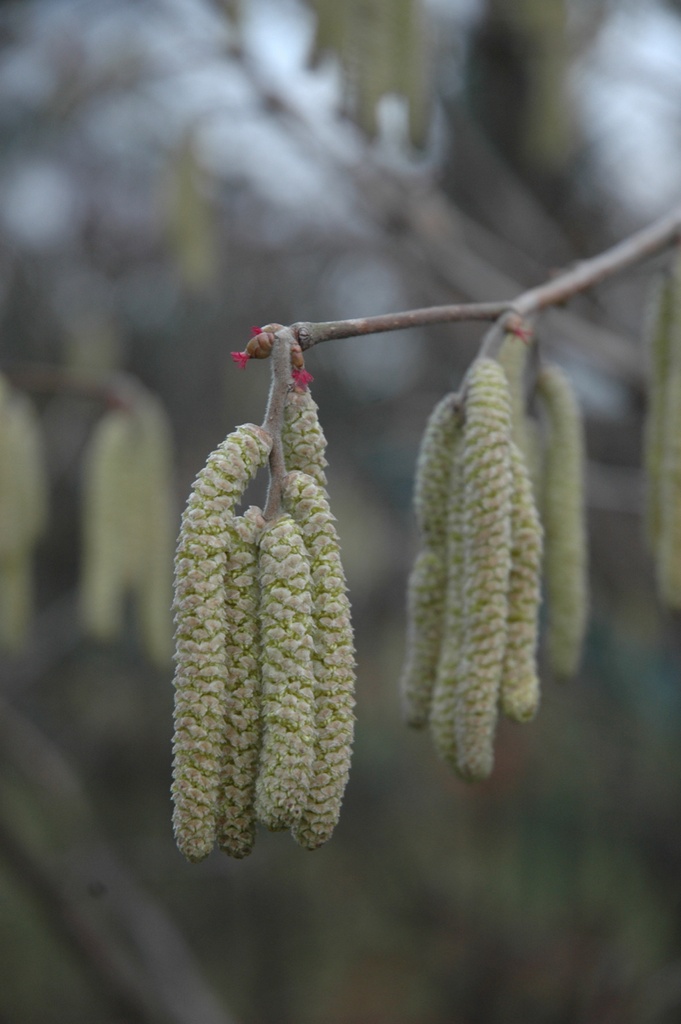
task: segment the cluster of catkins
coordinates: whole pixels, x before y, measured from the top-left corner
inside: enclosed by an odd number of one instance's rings
[[[33,603],[33,552],[47,525],[49,488],[39,420],[33,404],[0,376],[0,647],[13,652],[18,651],[26,641]]]
[[[173,794],[175,835],[180,851],[192,862],[208,856],[215,843],[227,854],[241,859],[252,851],[257,821],[274,831],[289,829],[303,847],[314,850],[330,838],[336,824],[348,776],[354,725],[354,651],[350,612],[337,535],[325,491],[325,441],[309,391],[297,387],[287,396],[282,437],[286,469],[280,513],[267,522],[255,506],[238,516],[234,510],[250,479],[267,461],[274,441],[267,431],[250,423],[239,427],[209,456],[195,483],[183,516],[175,563],[176,676]]]
[[[534,717],[540,700],[536,659],[543,560],[549,609],[548,648],[555,673],[571,675],[577,668],[586,620],[586,538],[583,496],[583,435],[580,415],[566,375],[554,365],[541,368],[535,381],[547,438],[543,450],[538,443],[537,421],[526,416],[523,373],[524,341],[508,334],[500,359],[478,358],[472,366],[461,394],[448,394],[436,407],[427,425],[416,469],[415,509],[423,543],[410,578],[408,593],[408,647],[401,687],[405,720],[417,729],[429,725],[436,750],[463,778],[471,781],[487,777],[493,769],[494,738],[499,711],[518,723]]]
[[[86,632],[98,640],[109,641],[123,632],[127,597],[132,595],[144,651],[153,663],[166,668],[172,657],[172,622],[170,612],[172,589],[172,556],[175,537],[171,431],[169,421],[161,403],[141,386],[127,388],[124,404],[103,414],[90,438],[85,455],[82,485],[82,510],[83,532],[80,592],[81,616]]]
[[[656,288],[650,310],[649,325],[649,402],[645,436],[645,466],[647,486],[645,524],[647,541],[655,560],[659,593],[665,604],[674,609],[681,609],[681,256],[672,271]]]

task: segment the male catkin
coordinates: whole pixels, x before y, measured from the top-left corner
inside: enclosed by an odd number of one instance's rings
[[[454,722],[457,702],[457,690],[460,684],[463,619],[464,553],[463,524],[463,483],[462,438],[458,437],[455,444],[448,501],[447,543],[446,558],[443,563],[447,578],[445,608],[439,657],[430,715],[431,732],[437,753],[452,767],[456,768],[456,742]]]
[[[448,507],[455,447],[460,431],[455,395],[449,394],[438,403],[428,421],[417,460],[414,494],[414,509],[422,537],[423,549],[417,558],[408,583],[407,602],[407,636],[406,659],[400,683],[404,719],[411,727],[422,728],[428,723],[432,695],[442,643],[447,574],[447,549]]]
[[[82,486],[83,541],[80,592],[81,614],[86,631],[97,639],[108,641],[120,633],[122,626],[123,602],[128,583],[130,564],[130,523],[135,513],[139,497],[133,484],[135,460],[135,421],[128,410],[109,411],[100,419],[89,441],[85,458]]]
[[[354,727],[354,703],[355,661],[353,635],[345,577],[340,557],[340,544],[327,498],[322,488],[308,475],[295,471],[286,477],[284,489],[284,503],[300,527],[310,563],[312,592],[314,697],[315,701],[315,747],[308,799],[300,820],[294,827],[293,835],[300,844],[309,849],[315,849],[330,838],[337,823],[349,773]]]
[[[254,802],[261,736],[259,624],[258,620],[259,592],[257,569],[257,540],[264,523],[260,509],[251,506],[242,516],[228,517],[226,528],[229,534],[225,572],[226,639],[225,650],[227,670],[224,713],[224,757],[221,768],[216,834],[219,848],[232,857],[242,858],[251,852],[255,839],[255,820]]]
[[[316,727],[315,716],[315,683],[312,664],[314,625],[312,614],[312,586],[309,559],[299,527],[289,515],[282,515],[265,526],[259,540],[260,627],[261,649],[263,737],[256,791],[255,807],[258,820],[271,830],[282,830],[297,825],[307,806],[315,756]]]
[[[502,367],[494,360],[483,358],[473,363],[468,380],[462,458],[463,488],[463,614],[460,677],[456,688],[455,733],[457,770],[465,779],[474,780],[487,777],[493,768],[493,745],[508,623],[508,592],[511,563],[511,504],[513,484],[511,464],[511,411],[507,380]]]
[[[34,406],[23,396],[15,391],[0,377],[0,646],[13,651],[19,650],[26,641],[33,602],[32,558],[35,545],[47,525],[48,485],[40,426]]]
[[[587,539],[584,496],[584,471],[585,447],[582,417],[568,377],[558,366],[548,365],[542,368],[537,379],[537,389],[548,423],[548,435],[544,459],[542,509],[545,535],[545,577],[549,605],[548,626],[548,646],[551,665],[558,676],[569,677],[578,670],[586,625],[588,604],[587,559]]]
[[[226,601],[226,577],[235,527],[233,509],[251,476],[267,461],[273,439],[259,427],[247,424],[237,428],[210,456],[197,478],[184,513],[175,561],[175,636],[176,642],[174,767],[172,792],[175,805],[173,820],[178,847],[190,861],[199,861],[212,850],[217,833],[220,797],[225,798],[227,748],[232,739],[225,725],[231,681],[227,642],[232,626],[243,624],[240,616],[234,616],[235,609],[242,610],[240,600]]]
[[[513,476],[513,493],[511,507],[511,563],[508,598],[508,623],[500,695],[500,707],[504,714],[517,722],[526,722],[533,718],[539,705],[539,683],[536,661],[541,593],[540,579],[543,542],[543,531],[534,500],[532,484],[523,455],[513,442],[511,448],[511,465]]]
[[[648,304],[645,329],[648,355],[648,405],[644,433],[644,467],[646,479],[645,529],[648,543],[653,553],[657,552],[661,523],[663,465],[666,461],[668,408],[668,381],[673,362],[672,351],[679,343],[676,339],[681,336],[681,260],[677,260],[673,273],[656,282]]]
[[[308,474],[322,487],[326,486],[325,468],[328,464],[325,456],[326,442],[318,417],[318,407],[308,390],[293,389],[287,396],[284,412],[284,421],[282,431],[282,441],[286,466],[289,471],[297,470]]]

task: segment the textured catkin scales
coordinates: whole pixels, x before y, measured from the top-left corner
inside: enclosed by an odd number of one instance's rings
[[[172,791],[175,806],[173,821],[178,848],[191,861],[198,861],[209,854],[217,836],[220,795],[225,793],[227,695],[230,684],[227,641],[235,606],[225,601],[225,578],[231,553],[229,545],[234,536],[233,508],[249,480],[268,457],[272,443],[268,433],[248,423],[236,429],[211,455],[196,480],[184,513],[175,561],[175,637],[176,641],[174,766]]]
[[[452,767],[456,768],[456,744],[454,723],[457,700],[457,690],[460,678],[463,620],[463,586],[464,564],[463,531],[463,469],[461,440],[457,439],[454,452],[448,501],[447,544],[446,559],[438,561],[446,575],[446,587],[445,610],[430,717],[431,732],[437,753]]]
[[[259,592],[257,564],[258,557],[257,540],[264,523],[260,510],[252,506],[242,517],[228,517],[226,527],[228,538],[224,585],[224,596],[227,624],[225,650],[227,669],[224,712],[224,758],[221,768],[218,803],[219,807],[216,831],[219,848],[230,855],[241,859],[250,853],[255,840],[255,821],[254,801],[261,735],[260,702],[261,677],[259,651],[260,635],[258,618]]]
[[[318,483],[305,473],[293,472],[286,477],[284,489],[284,503],[300,527],[310,563],[312,595],[315,731],[314,756],[308,798],[299,822],[293,828],[294,838],[305,848],[316,849],[330,838],[337,823],[349,772],[354,729],[354,710],[355,656],[349,604],[345,579],[340,557],[340,544],[326,495]]]
[[[509,579],[507,640],[503,666],[500,696],[500,707],[504,714],[519,723],[533,719],[539,704],[539,682],[536,663],[536,652],[538,637],[538,618],[541,595],[540,578],[543,541],[543,531],[534,500],[532,483],[521,450],[512,442],[511,447],[511,465],[513,477],[513,492],[511,506],[511,566]]]
[[[260,537],[259,556],[260,610],[263,736],[256,790],[255,809],[258,820],[271,830],[282,830],[296,825],[307,807],[315,755],[315,683],[312,665],[314,625],[312,614],[312,586],[308,556],[299,527],[288,514],[267,524]]]
[[[287,396],[284,413],[284,422],[282,432],[282,441],[286,466],[289,471],[301,471],[309,475],[322,487],[326,486],[325,468],[328,464],[325,456],[326,442],[318,417],[318,407],[308,390],[293,390]]]
[[[422,729],[428,722],[443,633],[443,622],[447,584],[447,548],[448,508],[454,452],[461,431],[455,404],[455,396],[450,394],[440,401],[429,418],[417,461],[414,495],[414,507],[424,546],[416,561],[409,580],[407,594],[407,635],[406,660],[400,683],[404,721],[413,727]]]
[[[455,734],[457,770],[465,779],[474,780],[487,777],[493,768],[493,744],[507,632],[509,582],[511,563],[511,504],[513,484],[511,464],[511,411],[506,376],[500,364],[490,359],[479,359],[473,364],[468,383],[462,456],[463,496],[463,619],[460,676],[456,689]]]
[[[548,436],[544,460],[542,506],[545,553],[544,558],[547,595],[549,604],[548,629],[548,645],[550,660],[556,674],[565,677],[573,675],[578,670],[587,619],[588,595],[587,570],[587,540],[584,499],[584,471],[585,447],[582,417],[569,380],[562,370],[555,366],[545,366],[537,377],[537,391],[548,420]]]

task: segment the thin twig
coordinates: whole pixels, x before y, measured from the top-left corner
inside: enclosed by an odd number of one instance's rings
[[[306,350],[323,341],[354,337],[369,334],[406,329],[412,327],[454,322],[479,320],[486,321],[495,320],[511,307],[507,301],[493,303],[476,303],[435,306],[369,317],[318,323],[300,322],[293,324],[291,328],[302,349]]]
[[[272,351],[272,378],[263,427],[274,438],[269,462],[270,482],[263,516],[267,522],[277,517],[280,509],[284,475],[286,470],[281,436],[286,398],[292,386],[291,349],[296,340],[290,328],[283,328],[276,333]]]
[[[302,348],[306,350],[323,341],[346,338],[431,324],[483,320],[497,321],[485,343],[486,351],[493,349],[497,342],[499,331],[497,326],[506,314],[516,314],[522,318],[549,307],[561,305],[569,299],[679,240],[681,236],[681,206],[596,256],[579,262],[542,285],[523,291],[510,301],[436,306],[371,317],[316,323],[296,322],[290,329]]]

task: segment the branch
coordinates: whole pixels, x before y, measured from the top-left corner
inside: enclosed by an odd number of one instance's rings
[[[478,320],[487,321],[495,320],[512,307],[508,302],[445,305],[429,307],[391,314],[361,318],[319,323],[300,322],[293,324],[291,328],[302,349],[306,350],[323,341],[339,339],[433,324]]]
[[[304,351],[321,342],[431,324],[480,320],[494,320],[503,326],[505,315],[514,314],[522,318],[552,306],[561,305],[571,298],[636,263],[678,241],[681,237],[681,206],[596,256],[581,261],[542,285],[523,291],[510,301],[491,303],[477,303],[437,306],[378,316],[318,323],[299,322],[292,325],[290,329]],[[500,331],[493,329],[495,339]]]

